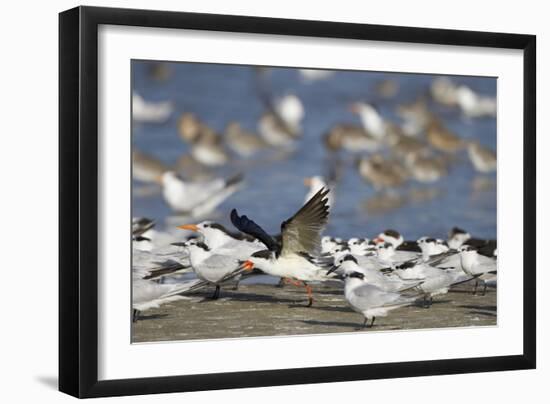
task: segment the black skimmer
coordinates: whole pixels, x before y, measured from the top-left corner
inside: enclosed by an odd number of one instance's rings
[[[330,191],[326,189],[321,189],[290,218],[281,223],[281,243],[277,241],[263,230],[260,226],[246,216],[240,216],[234,208],[231,213],[231,221],[238,230],[260,240],[268,248],[251,255],[243,264],[244,269],[251,270],[256,267],[266,273],[286,279],[297,286],[305,286],[308,296],[308,306],[312,305],[313,299],[311,286],[306,282],[315,281],[321,281],[329,279],[327,271],[332,263],[332,259],[324,261],[320,254],[321,248],[321,234],[328,220],[329,214],[328,200],[327,196]]]

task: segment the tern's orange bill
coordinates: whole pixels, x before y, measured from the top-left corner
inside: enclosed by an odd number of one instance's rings
[[[377,244],[385,242],[384,241],[384,239],[380,237],[375,237],[377,238],[373,239],[373,242]]]
[[[191,231],[198,232],[199,230],[198,226],[195,224],[187,224],[179,226],[177,228],[185,230],[189,230]]]
[[[254,263],[249,260],[248,260],[244,262],[243,267],[245,270],[249,271],[253,270],[254,266]]]

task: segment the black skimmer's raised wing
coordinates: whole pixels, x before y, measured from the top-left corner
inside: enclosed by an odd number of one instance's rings
[[[245,215],[239,216],[235,208],[231,211],[230,218],[232,223],[238,230],[255,238],[261,241],[269,250],[274,251],[279,251],[280,245],[267,233],[257,224]]]
[[[314,256],[318,255],[321,245],[321,234],[328,220],[329,212],[328,200],[327,196],[330,190],[322,187],[294,216],[283,222],[281,226],[282,243],[281,250],[281,255],[288,255],[300,253],[307,253]]]

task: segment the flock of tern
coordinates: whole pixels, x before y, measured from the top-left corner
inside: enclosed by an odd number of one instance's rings
[[[209,221],[178,226],[183,230],[197,233],[198,237],[173,242],[162,248],[147,236],[153,231],[153,222],[143,218],[134,218],[133,229],[134,256],[133,275],[133,319],[138,320],[140,311],[155,307],[201,288],[212,286],[216,289],[211,299],[218,299],[222,286],[238,283],[241,278],[264,274],[281,278],[282,282],[305,288],[308,307],[314,304],[314,286],[324,282],[343,283],[343,295],[350,307],[364,317],[363,327],[373,326],[376,317],[386,316],[391,310],[420,301],[424,307],[430,307],[433,297],[447,293],[453,286],[475,280],[474,294],[481,284],[484,295],[487,287],[496,287],[496,241],[476,239],[462,229],[453,228],[447,241],[424,237],[414,241],[406,241],[398,231],[387,230],[372,238],[352,238],[346,241],[321,235],[329,217],[329,189],[322,187],[291,217],[281,223],[280,234],[271,236],[257,223],[233,209],[229,218],[237,231],[231,231],[218,223]],[[176,276],[184,272],[195,272],[196,279],[179,282],[163,283],[160,279]]]

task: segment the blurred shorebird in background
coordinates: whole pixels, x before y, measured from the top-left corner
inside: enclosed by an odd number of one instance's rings
[[[497,157],[495,152],[491,150],[480,145],[478,142],[473,141],[468,143],[468,155],[471,162],[473,166],[478,172],[485,173],[496,171],[497,167]]]
[[[173,105],[171,101],[155,102],[149,102],[144,99],[138,94],[134,92],[132,96],[132,119],[137,122],[154,123],[164,123],[169,119],[173,111]]]
[[[226,199],[238,190],[242,185],[243,179],[242,175],[236,175],[227,179],[218,178],[213,180],[191,182],[184,180],[171,170],[163,174],[161,178],[163,189],[163,196],[165,201],[175,212],[189,215],[192,217],[199,217],[210,213]]]

